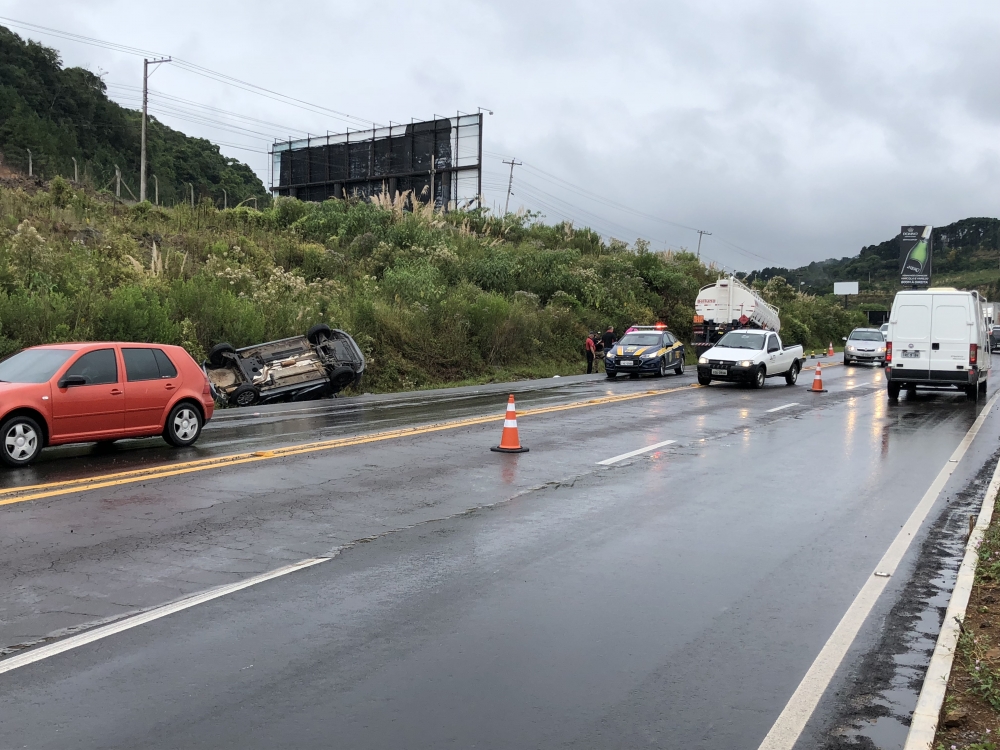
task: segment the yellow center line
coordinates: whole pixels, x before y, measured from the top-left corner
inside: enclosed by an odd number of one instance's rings
[[[469,418],[413,427],[271,449],[178,463],[157,467],[102,475],[86,478],[11,488],[0,490],[0,506],[109,487],[194,473],[221,466],[233,466],[339,448],[364,444],[501,421],[505,420],[505,412],[498,415]],[[565,404],[526,410],[519,413],[522,418],[592,406],[622,402],[659,396],[700,387],[696,385],[687,385],[674,388],[613,396],[607,396]]]

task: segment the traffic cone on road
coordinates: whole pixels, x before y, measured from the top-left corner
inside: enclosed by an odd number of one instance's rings
[[[834,351],[833,346],[831,341],[828,346],[828,351],[827,356],[829,357],[833,357],[834,355]]]
[[[528,452],[528,448],[521,447],[519,439],[516,417],[515,402],[513,394],[510,394],[502,434],[500,445],[496,447],[490,448],[492,452],[515,453]]]
[[[823,387],[821,372],[821,365],[818,361],[815,368],[815,373],[812,386],[809,392],[814,393],[824,393],[828,391]]]

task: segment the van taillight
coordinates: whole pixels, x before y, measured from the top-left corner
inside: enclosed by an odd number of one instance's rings
[[[891,341],[886,343],[886,352],[885,361],[887,364],[892,362],[892,343]]]
[[[969,361],[970,365],[974,365],[977,363],[978,345],[974,343],[970,344]]]

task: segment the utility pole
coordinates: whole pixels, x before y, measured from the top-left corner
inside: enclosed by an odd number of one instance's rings
[[[28,168],[29,166],[28,175],[29,177],[33,176],[32,153],[30,149],[26,149],[29,157],[29,161]]]
[[[190,196],[191,206],[193,210],[195,206],[193,185],[192,183],[188,183],[190,188]]]
[[[74,165],[74,183],[79,183],[78,174],[78,168],[77,161],[74,157],[70,157]]]
[[[147,180],[146,176],[147,162],[147,139],[146,134],[148,98],[148,88],[149,66],[170,62],[172,58],[151,59],[144,59],[143,75],[141,132],[140,177],[140,193],[139,198],[140,202],[145,201],[147,193]]]
[[[114,165],[116,174],[116,198],[120,200],[121,175],[121,171],[118,165]]]
[[[510,165],[510,174],[507,198],[505,204],[505,216],[507,215],[509,207],[509,199],[512,193],[513,171],[514,167],[523,164],[513,159],[509,161],[504,160],[502,163]]]
[[[698,247],[697,252],[697,256],[700,260],[700,250],[702,238],[703,235],[707,235],[711,236],[712,233],[704,230],[696,230],[699,235]]]
[[[228,207],[228,196],[226,190],[223,188],[221,188],[224,195],[224,209],[225,211]]]
[[[154,181],[155,197],[155,205],[159,206],[158,195],[158,179],[156,175],[152,175]]]

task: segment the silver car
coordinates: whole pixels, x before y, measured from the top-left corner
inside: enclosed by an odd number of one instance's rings
[[[845,343],[844,352],[844,365],[853,365],[861,362],[876,363],[884,367],[886,354],[886,340],[883,334],[879,329],[871,328],[857,328],[852,331],[849,336],[843,339]]]

